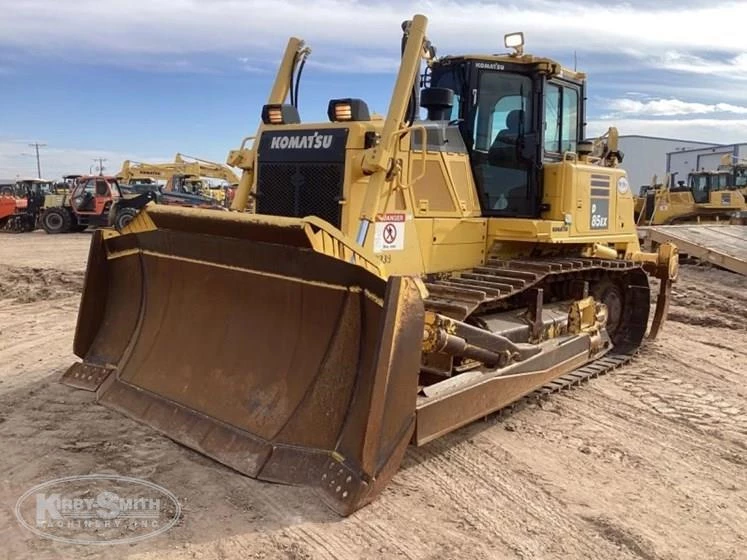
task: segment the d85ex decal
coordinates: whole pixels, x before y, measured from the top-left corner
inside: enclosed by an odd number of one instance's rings
[[[591,230],[608,229],[609,225],[609,199],[604,198],[591,198],[590,226]]]

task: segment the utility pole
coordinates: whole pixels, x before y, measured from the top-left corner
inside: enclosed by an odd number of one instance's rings
[[[103,175],[104,165],[103,167],[103,162],[108,160],[105,158],[94,158],[93,160],[94,162],[98,162],[99,175]]]
[[[45,147],[48,145],[41,143],[30,143],[29,146],[35,148],[36,159],[37,165],[37,174],[39,179],[41,179],[40,159],[39,150],[40,147]]]

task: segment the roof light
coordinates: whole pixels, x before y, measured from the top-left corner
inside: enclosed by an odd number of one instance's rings
[[[516,32],[504,35],[504,44],[506,48],[512,48],[515,50],[515,54],[519,55],[523,53],[524,39],[523,32]]]

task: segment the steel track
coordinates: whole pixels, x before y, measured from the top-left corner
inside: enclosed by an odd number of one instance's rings
[[[461,320],[471,315],[479,316],[482,312],[501,307],[504,303],[511,307],[520,302],[522,294],[533,288],[549,288],[578,280],[597,279],[602,276],[612,278],[641,267],[629,261],[582,258],[539,259],[535,261],[517,260],[504,261],[491,257],[486,265],[455,276],[432,277],[425,283],[432,295],[426,299],[426,308],[453,316]],[[632,361],[638,352],[644,334],[640,333],[631,333],[633,339],[618,345],[606,355],[571,372],[558,377],[498,411],[497,414],[504,414],[523,404],[545,398],[564,389],[569,389],[614,370]],[[644,318],[633,310],[624,328],[628,330],[645,327],[648,315]]]

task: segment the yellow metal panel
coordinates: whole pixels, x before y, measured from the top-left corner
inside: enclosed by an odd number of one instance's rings
[[[544,220],[537,220],[510,218],[490,218],[488,221],[488,240],[490,244],[495,240],[510,240],[532,242],[549,242],[553,241],[551,231],[553,226],[562,226],[562,222]]]
[[[478,201],[476,197],[476,191],[474,181],[467,154],[454,154],[448,156],[448,168],[456,193],[460,209],[468,213],[467,215],[479,216],[481,212]]]
[[[429,214],[433,212],[456,212],[456,207],[450,191],[446,173],[439,158],[428,157],[425,163],[425,172],[421,179],[415,182],[413,186],[416,208],[420,208],[420,201],[427,201]],[[416,157],[412,163],[411,177],[417,177],[423,173],[423,163]]]
[[[559,225],[553,225],[551,232],[554,237],[568,237],[576,239],[591,237],[603,239],[626,238],[636,233],[633,215],[634,198],[629,186],[621,191],[618,187],[618,183],[625,174],[625,170],[581,163],[571,160],[567,160],[560,162],[546,164],[544,170],[544,202],[551,207],[544,217],[549,220],[566,223],[569,227],[566,234]]]
[[[423,270],[429,270],[429,262],[433,240],[434,220],[421,218],[416,221],[416,229],[419,241],[420,253],[422,255],[423,263]]]
[[[483,243],[468,243],[456,245],[433,245],[431,249],[431,253],[428,266],[428,272],[432,273],[465,270],[484,264],[485,252],[485,247]]]
[[[464,269],[484,264],[487,234],[487,219],[479,218],[472,219],[434,219],[432,230],[432,243],[427,261],[428,272],[438,272]]]

